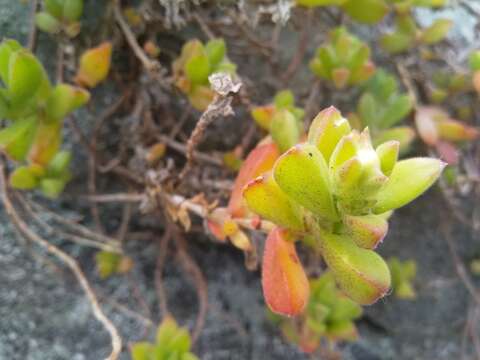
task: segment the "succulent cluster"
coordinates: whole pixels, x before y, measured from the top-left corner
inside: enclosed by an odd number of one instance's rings
[[[298,142],[303,132],[303,119],[304,113],[303,109],[296,107],[293,94],[290,90],[285,90],[277,93],[272,104],[254,107],[251,111],[251,115],[259,126],[270,133],[270,135],[281,151],[285,151]]]
[[[412,260],[401,261],[397,258],[393,257],[394,258],[389,259],[388,264],[391,272],[392,280],[392,285],[393,291],[395,296],[401,299],[414,299],[416,296],[415,290],[412,283],[415,278],[416,274],[416,263]]]
[[[368,80],[375,71],[375,67],[370,58],[370,50],[368,46],[353,35],[348,32],[344,27],[340,27],[333,30],[330,34],[330,39],[328,43],[318,48],[314,57],[310,63],[310,68],[313,73],[320,78],[332,81],[337,89],[341,89],[347,86],[361,84]]]
[[[159,326],[156,336],[155,343],[145,342],[140,342],[134,343],[131,347],[131,352],[132,360],[169,360],[173,359],[178,360],[198,360],[197,356],[190,352],[191,344],[190,336],[187,330],[178,326],[175,320],[170,317],[166,317]]]
[[[387,220],[392,211],[408,203],[420,195],[436,181],[445,165],[440,160],[429,158],[415,158],[398,161],[399,142],[390,141],[373,148],[367,128],[362,132],[352,131],[348,122],[335,108],[331,107],[319,113],[313,121],[308,133],[308,141],[296,145],[281,155],[275,162],[271,170],[248,183],[243,190],[243,197],[250,210],[277,225],[267,237],[264,255],[262,283],[266,302],[274,312],[293,316],[302,312],[308,300],[309,290],[308,281],[296,253],[294,240],[302,239],[322,255],[338,285],[351,299],[360,304],[371,304],[388,292],[391,282],[389,269],[385,262],[374,250],[386,235],[388,228]]]
[[[370,131],[375,145],[391,140],[397,140],[400,144],[400,152],[402,153],[406,151],[414,137],[414,132],[409,126],[395,126],[401,121],[413,110],[413,99],[407,94],[403,93],[399,93],[397,81],[394,76],[380,69],[375,74],[368,82],[364,92],[359,100],[357,108],[357,115],[359,124],[358,128],[368,127]]]
[[[103,250],[96,253],[95,256],[97,270],[101,278],[104,279],[109,277],[115,274],[124,274],[128,272],[132,269],[133,265],[133,261],[130,257],[120,254],[108,251]]]
[[[80,31],[81,24],[80,24],[79,20],[83,12],[83,0],[43,0],[43,10],[36,14],[35,19],[38,28],[50,34],[57,34],[61,32],[65,33],[68,37],[75,37]]]
[[[442,103],[448,98],[457,94],[462,94],[466,91],[470,90],[471,86],[469,83],[467,74],[463,73],[457,73],[438,71],[433,73],[431,79],[432,83],[429,87],[429,96],[430,100],[434,103]]]
[[[273,315],[273,320],[278,323],[283,334],[289,341],[297,345],[305,352],[309,353],[313,352],[320,346],[322,339],[326,339],[331,342],[346,341],[352,341],[357,339],[358,335],[354,320],[360,317],[362,313],[362,308],[357,304],[343,294],[337,287],[334,279],[331,273],[326,272],[319,277],[310,280],[310,288],[311,290],[309,302],[304,313],[297,318],[291,319]]]
[[[381,46],[387,51],[391,53],[401,53],[421,44],[430,45],[437,43],[444,39],[453,24],[449,19],[437,19],[429,26],[423,29],[419,29],[413,17],[409,13],[405,14],[398,15],[395,20],[395,30],[382,36],[380,40]]]
[[[176,86],[184,93],[188,96],[190,103],[197,109],[203,111],[213,99],[214,93],[210,88],[208,80],[209,75],[216,72],[224,72],[234,74],[236,70],[236,65],[229,60],[226,55],[226,46],[223,39],[215,39],[208,41],[205,45],[196,39],[187,42],[183,47],[180,57],[173,62],[172,68]]]
[[[23,48],[15,40],[4,40],[0,46],[0,76],[4,85],[0,90],[0,117],[9,120],[10,125],[0,131],[0,147],[8,157],[21,164],[10,176],[10,182],[12,186],[21,189],[27,189],[40,188],[45,195],[52,197],[57,196],[63,189],[70,176],[68,169],[71,155],[67,152],[59,150],[63,139],[61,132],[64,119],[69,113],[88,102],[90,96],[88,92],[80,88],[65,84],[51,85],[43,67],[31,52]]]

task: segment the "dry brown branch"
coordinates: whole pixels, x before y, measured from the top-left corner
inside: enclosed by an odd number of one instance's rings
[[[38,213],[33,210],[29,202],[19,193],[14,193],[15,198],[22,206],[25,211],[49,236],[53,236],[57,235],[65,240],[73,242],[83,246],[86,246],[102,250],[107,251],[118,253],[122,252],[121,248],[117,245],[113,245],[108,243],[101,242],[87,238],[78,236],[73,234],[66,233],[54,228],[48,223],[40,217]]]
[[[186,155],[187,161],[179,176],[180,180],[186,176],[190,169],[194,160],[195,148],[201,140],[206,129],[217,117],[225,117],[234,113],[231,104],[234,94],[240,90],[242,83],[236,79],[233,79],[229,74],[223,73],[218,73],[210,75],[209,81],[216,94],[214,99],[203,113],[198,121],[187,142],[187,150]]]
[[[106,360],[117,360],[122,349],[122,341],[114,324],[109,320],[100,307],[98,300],[93,290],[76,260],[66,253],[57,247],[51,244],[31,230],[17,212],[8,196],[3,161],[0,165],[0,187],[2,202],[6,212],[12,223],[23,236],[44,249],[49,253],[60,260],[71,269],[84,291],[90,303],[94,315],[97,320],[101,322],[110,335],[112,349]]]
[[[68,228],[73,232],[76,232],[80,235],[84,237],[93,239],[97,241],[105,243],[118,248],[119,242],[118,240],[102,234],[93,231],[84,226],[77,223],[73,221],[63,217],[41,205],[31,200],[27,200],[36,211],[45,213],[49,215],[49,217]]]
[[[151,74],[159,73],[161,67],[159,63],[149,58],[145,53],[142,48],[139,44],[133,32],[128,24],[123,17],[120,7],[120,4],[118,0],[115,0],[114,10],[114,14],[116,21],[121,29],[130,47],[144,68]]]
[[[37,29],[35,17],[37,11],[38,5],[38,0],[32,0],[31,5],[30,24],[30,28],[28,36],[27,45],[27,47],[31,52],[35,52],[37,35]]]

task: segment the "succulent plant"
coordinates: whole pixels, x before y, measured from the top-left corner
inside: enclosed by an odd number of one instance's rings
[[[35,19],[37,27],[46,32],[52,34],[57,34],[63,31],[68,37],[75,37],[80,31],[81,26],[79,20],[83,12],[83,0],[43,0],[43,9],[35,15]]]
[[[133,265],[133,261],[130,257],[120,254],[108,251],[103,250],[96,253],[95,258],[97,270],[101,278],[104,279],[109,277],[114,274],[123,274],[128,272],[132,269]]]
[[[398,84],[394,76],[382,70],[378,70],[372,78],[368,82],[357,106],[357,114],[359,118],[360,127],[368,127],[371,133],[373,139],[374,145],[378,145],[382,142],[393,140],[399,141],[400,145],[400,152],[405,153],[414,137],[414,132],[410,127],[404,126],[395,127],[413,110],[413,101],[409,95],[398,91]]]
[[[79,66],[75,79],[76,83],[84,87],[93,88],[106,79],[108,75],[111,66],[112,46],[110,42],[104,42],[96,47],[89,49],[83,53],[80,59]]]
[[[272,104],[254,107],[251,111],[251,115],[260,127],[269,132],[275,142],[281,151],[285,151],[298,142],[303,132],[303,119],[304,113],[303,109],[296,107],[294,103],[294,97],[292,92],[288,90],[284,90],[277,93]]]
[[[224,72],[234,74],[236,70],[236,65],[229,60],[226,55],[226,46],[223,39],[212,39],[204,45],[199,40],[195,39],[187,42],[183,47],[180,57],[173,62],[173,74],[176,86],[187,95],[193,107],[199,110],[203,111],[213,99],[214,93],[209,87],[208,76],[216,72]]]
[[[166,317],[159,326],[156,336],[155,343],[145,342],[138,342],[133,344],[130,349],[132,360],[168,360],[172,359],[185,360],[198,360],[197,356],[190,352],[191,344],[190,336],[187,330],[178,326],[175,320],[171,317]]]
[[[373,148],[367,128],[362,132],[352,131],[348,122],[335,108],[331,107],[319,113],[313,121],[308,133],[308,141],[294,146],[284,153],[275,161],[272,170],[249,182],[243,190],[243,196],[250,211],[278,225],[270,231],[266,241],[263,263],[262,278],[263,289],[267,304],[273,312],[288,315],[297,315],[303,311],[308,301],[309,288],[303,268],[296,254],[295,240],[303,239],[321,254],[338,285],[351,299],[360,304],[372,304],[389,291],[391,281],[389,269],[385,262],[374,250],[386,235],[388,228],[387,220],[392,211],[407,204],[424,192],[437,180],[445,165],[442,161],[431,158],[414,158],[397,161],[399,146],[398,141],[390,141]]]
[[[382,36],[380,40],[381,46],[387,51],[394,54],[406,51],[420,44],[430,45],[435,44],[443,40],[446,36],[453,24],[451,20],[445,19],[436,19],[429,27],[422,29],[418,28],[412,16],[408,13],[406,14],[398,15],[395,20],[395,30]]]
[[[43,67],[31,52],[23,48],[15,40],[4,40],[0,45],[0,76],[5,87],[0,89],[0,116],[9,120],[10,125],[0,131],[0,148],[11,159],[21,164],[10,176],[10,182],[13,187],[20,189],[28,189],[39,188],[47,196],[56,197],[63,189],[70,176],[68,168],[71,156],[68,152],[60,151],[62,139],[61,132],[63,120],[69,113],[88,102],[90,96],[88,92],[80,88],[65,84],[58,84],[53,88]]]
[[[356,37],[352,35],[343,27],[335,28],[331,33],[329,42],[317,49],[315,56],[310,63],[310,68],[313,73],[320,78],[332,81],[337,89],[341,89],[347,86],[360,84],[368,80],[375,70],[375,66],[370,60],[370,48]]]
[[[398,258],[394,257],[389,259],[388,263],[392,276],[392,284],[393,292],[395,296],[401,299],[414,299],[416,296],[415,290],[412,283],[415,278],[416,274],[416,265],[415,261],[411,260],[401,261]]]
[[[346,341],[352,341],[357,339],[358,335],[354,320],[360,317],[362,313],[362,307],[347,297],[337,288],[334,278],[330,272],[326,272],[319,277],[310,280],[310,287],[311,291],[309,301],[305,311],[298,318],[290,319],[278,316],[272,315],[272,320],[278,323],[284,336],[290,341],[296,344],[305,352],[309,353],[313,352],[320,346],[322,339],[326,339],[331,342]]]

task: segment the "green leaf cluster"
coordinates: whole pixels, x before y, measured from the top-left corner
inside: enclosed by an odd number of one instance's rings
[[[86,103],[89,99],[89,93],[83,89],[65,84],[59,84],[53,87],[50,82],[43,67],[31,52],[23,48],[15,40],[4,40],[0,45],[0,75],[3,85],[0,89],[0,117],[9,120],[9,125],[0,131],[0,147],[7,156],[21,164],[11,175],[10,182],[13,187],[20,189],[30,189],[39,188],[47,196],[56,198],[70,178],[68,167],[71,159],[70,153],[60,150],[62,140],[61,131],[64,118],[71,112]]]
[[[35,21],[38,28],[50,34],[56,34],[63,32],[70,37],[75,37],[80,31],[81,24],[80,24],[79,20],[83,12],[83,0],[43,0],[43,9],[35,15]]]
[[[394,76],[381,69],[375,73],[375,74],[367,83],[363,93],[358,102],[357,111],[360,121],[362,127],[367,126],[371,132],[373,138],[374,144],[378,145],[383,142],[390,140],[395,140],[400,142],[400,152],[405,152],[413,139],[414,131],[410,128],[406,126],[396,126],[413,110],[413,101],[409,94],[399,92],[397,80]],[[381,140],[377,143],[377,136]]]
[[[269,312],[270,319],[280,327],[284,336],[291,342],[297,345],[305,352],[313,352],[319,347],[323,339],[334,342],[343,341],[353,341],[357,339],[358,333],[354,321],[362,315],[362,307],[353,301],[337,288],[334,278],[331,273],[327,271],[317,278],[310,279],[310,297],[306,310],[300,315],[294,319],[283,317]]]
[[[395,20],[395,30],[382,36],[380,40],[380,44],[384,50],[390,53],[395,54],[404,52],[421,44],[428,45],[433,45],[443,40],[453,25],[452,21],[447,19],[436,19],[429,27],[420,30],[410,13],[405,13],[397,16]]]
[[[274,98],[273,103],[268,105],[255,107],[250,111],[253,118],[260,127],[269,132],[275,142],[281,151],[285,151],[298,142],[303,133],[303,121],[304,113],[303,109],[295,106],[295,101],[293,93],[289,90],[284,90],[277,93]]]
[[[204,44],[197,39],[193,39],[184,44],[180,57],[173,62],[173,73],[177,87],[188,96],[192,105],[199,110],[204,110],[213,98],[213,92],[210,88],[208,78],[212,74],[218,72],[223,72],[235,74],[236,70],[236,65],[231,62],[226,55],[226,46],[223,39],[213,39]]]
[[[109,277],[115,274],[123,274],[132,269],[133,263],[132,259],[128,257],[118,253],[107,251],[100,251],[96,253],[95,258],[97,270],[101,278],[104,279]]]
[[[179,327],[174,319],[170,317],[166,317],[158,328],[155,340],[155,343],[145,342],[138,342],[133,344],[130,351],[131,351],[132,360],[198,360],[197,356],[190,352],[191,344],[191,340],[188,331],[184,328]]]
[[[252,181],[245,187],[243,195],[247,205],[252,211],[282,227],[290,229],[294,238],[303,238],[320,252],[340,288],[353,300],[361,304],[371,304],[389,291],[391,280],[387,264],[374,250],[386,235],[388,228],[388,218],[392,211],[409,203],[429,188],[439,177],[445,165],[441,160],[429,158],[414,158],[398,161],[399,141],[389,141],[374,148],[367,128],[362,133],[352,129],[336,108],[331,107],[319,113],[313,121],[308,133],[308,141],[295,145],[277,159],[272,171]]]
[[[401,299],[414,299],[416,296],[415,290],[413,286],[413,282],[415,278],[416,274],[416,262],[413,260],[400,261],[397,257],[393,257],[389,259],[388,263],[392,276],[392,285],[393,291],[395,296]]]
[[[331,32],[329,42],[317,49],[315,56],[310,62],[310,68],[313,73],[320,78],[332,81],[337,89],[341,89],[347,86],[355,85],[363,83],[368,80],[375,71],[375,67],[370,58],[370,50],[367,44],[361,41],[356,37],[348,32],[344,27],[338,27]]]

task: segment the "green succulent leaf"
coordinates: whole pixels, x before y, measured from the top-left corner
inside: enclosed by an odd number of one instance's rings
[[[147,342],[136,342],[138,343],[134,343],[131,347],[131,352],[132,360],[150,360],[151,358],[150,356],[153,352],[154,346],[151,344]]]
[[[379,192],[376,197],[377,202],[373,211],[377,214],[396,209],[407,204],[425,192],[439,177],[446,164],[438,159],[428,158],[413,158],[397,162],[387,183]]]
[[[83,0],[64,0],[63,9],[63,17],[68,20],[73,22],[79,20],[83,12]]]
[[[380,42],[382,48],[388,52],[393,54],[397,54],[403,52],[407,50],[412,46],[414,42],[414,38],[410,35],[398,32],[393,32],[395,33],[386,34],[381,37]]]
[[[293,114],[286,109],[275,112],[270,125],[270,133],[274,141],[282,152],[286,151],[291,147],[299,142],[300,136],[300,131],[297,120]]]
[[[39,89],[44,78],[44,71],[42,66],[32,54],[25,50],[19,50],[11,55],[9,60],[8,81],[8,94],[13,105],[29,101]]]
[[[387,5],[384,0],[365,0],[361,1],[355,0],[348,0],[343,6],[343,8],[347,14],[355,20],[359,22],[369,24],[373,24],[379,22],[387,13],[389,9]]]
[[[282,90],[275,95],[274,100],[274,104],[277,108],[281,109],[282,108],[289,108],[294,106],[295,99],[293,93],[289,90]]]
[[[371,215],[358,216],[348,215],[344,216],[344,223],[347,229],[347,234],[350,235],[357,246],[367,249],[375,249],[380,242],[384,239],[388,231],[388,224],[387,220],[380,216],[371,214]]]
[[[31,117],[16,121],[8,127],[0,131],[0,147],[13,159],[19,161],[24,160],[30,148],[37,126],[37,122],[35,117]]]
[[[338,5],[342,5],[347,0],[296,0],[296,4],[302,6],[311,8],[315,7],[328,6]]]
[[[427,28],[423,30],[420,36],[420,41],[426,44],[434,44],[444,39],[450,29],[453,25],[453,21],[446,19],[437,19],[434,23]]]
[[[72,111],[82,106],[88,102],[90,97],[89,92],[84,89],[65,84],[60,84],[55,87],[47,101],[46,108],[47,118],[57,121],[61,120]]]
[[[316,214],[330,220],[334,220],[339,219],[334,206],[329,182],[328,167],[321,152],[313,144],[304,143],[295,146],[281,156],[276,162],[274,166],[274,177],[280,188],[292,199]]]
[[[60,151],[54,156],[52,160],[48,165],[47,172],[50,177],[59,177],[63,176],[68,169],[68,167],[71,161],[72,156],[70,152],[66,151]]]
[[[35,22],[38,28],[41,30],[51,34],[57,34],[61,29],[61,22],[55,17],[48,12],[40,12],[36,14],[35,15]]]
[[[480,50],[476,50],[472,52],[469,57],[469,65],[471,70],[475,72],[476,71],[480,70]]]
[[[400,155],[406,153],[409,149],[411,144],[415,137],[415,132],[411,127],[407,126],[399,126],[386,130],[376,133],[374,140],[374,145],[378,146],[386,142],[391,140],[395,140],[399,142],[400,146],[399,151]]]
[[[63,191],[65,187],[66,184],[66,180],[62,179],[46,178],[40,181],[40,188],[43,194],[47,197],[54,199],[58,197]]]
[[[13,40],[4,40],[0,45],[0,75],[2,80],[4,84],[8,87],[9,83],[9,69],[10,59],[13,54],[18,51],[22,49],[21,45],[17,41]]]
[[[63,1],[57,0],[44,0],[44,6],[45,10],[53,16],[59,19],[62,17],[63,13]]]
[[[270,220],[282,226],[298,231],[302,231],[304,227],[301,208],[289,199],[282,191],[275,181],[271,173],[268,173],[250,182],[245,188],[243,195],[249,208],[254,212],[265,218]]]
[[[326,233],[321,233],[320,240],[322,254],[339,287],[353,300],[358,303],[364,305],[372,304],[380,298],[386,295],[390,288],[390,272],[388,267],[384,260],[377,254],[373,251],[360,248],[348,237]]]
[[[211,71],[210,64],[209,60],[206,54],[203,52],[199,54],[194,56],[193,56],[186,61],[185,66],[185,72],[188,78],[192,83],[197,84],[204,84],[208,83],[208,77]]]
[[[9,180],[10,184],[13,188],[25,190],[29,190],[35,188],[38,184],[38,180],[34,173],[26,166],[23,166],[16,169],[10,176]]]
[[[205,49],[208,59],[210,63],[213,68],[220,64],[223,59],[224,59],[226,52],[226,47],[225,43],[223,39],[215,39],[211,40],[206,44]]]
[[[351,130],[349,123],[341,114],[337,109],[332,106],[320,112],[313,120],[309,129],[308,136],[308,141],[316,146],[320,151],[327,162],[329,161],[330,157],[338,143],[343,136],[348,134]]]
[[[393,140],[388,141],[382,144],[376,148],[376,152],[379,158],[381,166],[381,170],[385,175],[390,176],[391,173],[397,161],[400,149],[400,145],[399,141]]]

